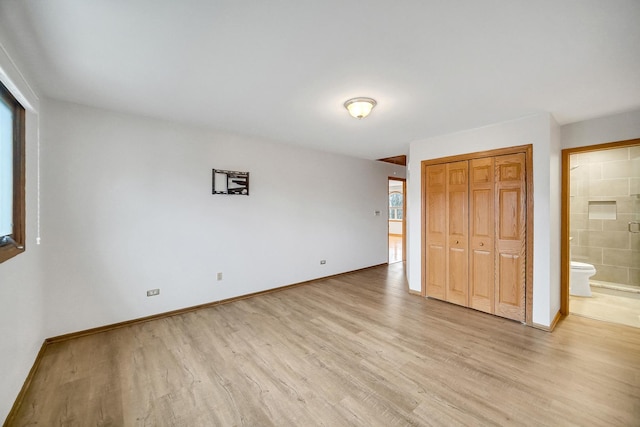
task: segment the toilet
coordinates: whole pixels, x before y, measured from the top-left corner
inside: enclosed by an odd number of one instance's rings
[[[590,264],[572,261],[570,262],[570,294],[576,296],[591,297],[592,295],[589,282],[589,278],[595,274],[596,270],[594,266]]]

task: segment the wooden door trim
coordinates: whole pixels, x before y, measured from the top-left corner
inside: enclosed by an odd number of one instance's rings
[[[455,162],[467,160],[480,159],[478,158],[491,157],[520,153],[529,153],[532,149],[532,145],[520,145],[522,146],[517,146],[477,152],[469,153],[432,159],[423,160],[422,165],[430,165]]]
[[[426,167],[432,165],[488,157],[520,153],[525,153],[526,161],[526,185],[527,193],[526,222],[527,226],[526,235],[526,248],[525,293],[526,297],[525,310],[525,323],[532,327],[533,287],[533,251],[534,247],[533,236],[533,211],[534,198],[533,193],[533,145],[524,145],[477,152],[425,160],[421,161],[421,265],[421,295],[426,297],[426,281],[427,267],[425,262],[426,248],[426,178]]]
[[[526,265],[525,276],[525,292],[526,296],[525,309],[525,323],[530,326],[533,326],[533,288],[534,236],[534,198],[533,175],[533,146],[527,144],[525,153],[526,171],[526,202],[527,206],[526,215],[526,252],[525,261]]]
[[[407,210],[406,201],[407,197],[406,184],[406,179],[399,179],[402,181],[403,195],[403,210],[402,227],[403,239],[402,243],[403,247],[402,257],[402,261],[406,263],[407,243],[407,235],[406,231],[407,217]]]
[[[427,292],[426,288],[427,272],[427,267],[424,261],[426,253],[426,244],[427,240],[426,235],[427,226],[426,221],[427,221],[426,208],[427,199],[426,195],[427,175],[427,165],[426,161],[422,161],[421,164],[421,296],[426,297]]]
[[[565,149],[562,151],[561,204],[561,300],[560,313],[565,316],[569,314],[569,287],[570,265],[570,222],[569,213],[570,190],[569,185],[570,155],[574,154],[633,146],[640,145],[640,138],[599,144]]]

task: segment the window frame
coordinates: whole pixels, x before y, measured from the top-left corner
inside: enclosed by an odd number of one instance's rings
[[[404,211],[403,207],[404,203],[404,194],[399,191],[393,191],[389,193],[389,221],[403,221],[404,215]],[[399,194],[402,198],[400,206],[391,206],[391,196],[394,194]],[[398,218],[398,212],[400,212],[403,218]]]
[[[25,109],[17,100],[4,84],[0,81],[0,98],[13,109],[13,223],[13,233],[9,235],[14,242],[2,242],[6,236],[0,236],[0,263],[8,260],[24,252],[25,250],[26,233],[25,202],[25,169],[26,164],[25,145]]]

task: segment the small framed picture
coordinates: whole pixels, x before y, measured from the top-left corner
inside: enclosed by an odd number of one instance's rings
[[[249,172],[230,171],[226,170],[212,169],[212,194],[244,195],[249,195]]]

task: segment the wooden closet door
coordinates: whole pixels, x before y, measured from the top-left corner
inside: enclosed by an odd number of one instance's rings
[[[483,158],[470,160],[469,182],[469,204],[470,218],[469,231],[470,237],[469,242],[470,246],[469,271],[469,307],[488,313],[494,313],[495,265],[494,236],[495,232],[494,201],[494,158]]]
[[[447,190],[446,195],[447,213],[447,283],[445,299],[450,302],[464,306],[468,306],[468,206],[468,161],[450,163],[446,164],[447,177]]]
[[[504,317],[520,321],[525,321],[525,269],[526,229],[526,188],[525,153],[500,156],[495,158],[495,184],[496,270],[495,303],[495,314]]]
[[[446,203],[446,167],[443,163],[426,167],[426,207],[426,261],[427,265],[426,278],[426,296],[445,300],[446,276],[446,232],[447,226]]]

